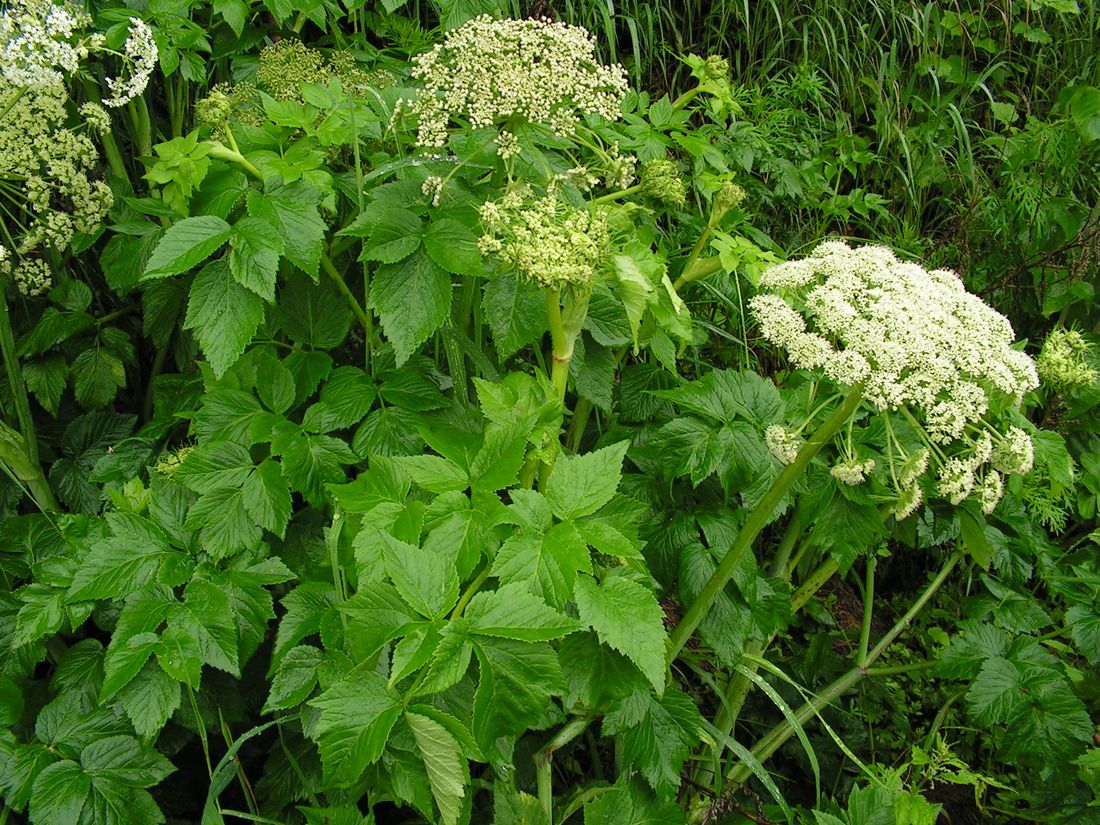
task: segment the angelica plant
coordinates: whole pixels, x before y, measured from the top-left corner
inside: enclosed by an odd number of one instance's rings
[[[875,468],[874,460],[859,456],[851,441],[850,424],[863,407],[882,420],[887,437],[888,473],[894,496],[885,503],[899,521],[914,512],[928,491],[957,505],[974,495],[984,513],[992,512],[1003,494],[1003,474],[1027,473],[1033,451],[1029,436],[1010,420],[1026,394],[1039,386],[1033,359],[1013,346],[1013,329],[1006,318],[966,291],[958,276],[946,270],[927,271],[918,264],[900,261],[889,249],[872,246],[853,248],[836,241],[823,243],[808,257],[771,267],[760,280],[761,292],[749,301],[764,338],[784,351],[793,366],[809,371],[835,390],[833,412],[807,439],[777,424],[767,428],[767,446],[786,466],[745,522],[730,550],[673,633],[670,660],[678,653],[780,502],[818,453],[841,434],[832,476],[846,485],[862,484]],[[920,440],[920,448],[907,447],[897,434],[893,419],[904,421]]]

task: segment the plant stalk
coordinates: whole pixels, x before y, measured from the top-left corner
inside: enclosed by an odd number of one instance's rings
[[[869,666],[880,657],[942,586],[962,558],[962,554],[956,551],[948,559],[935,577],[905,613],[883,637],[867,655],[865,664],[851,669],[802,706],[794,715],[799,725],[803,725],[825,707],[847,692],[870,673]],[[794,727],[785,719],[767,733],[753,748],[751,753],[758,761],[763,762],[772,756],[794,733]],[[738,786],[752,776],[751,771],[743,763],[737,763],[729,773],[727,791]],[[882,670],[893,672],[893,668]]]
[[[539,802],[546,816],[546,822],[553,822],[553,800],[551,767],[554,752],[562,747],[583,733],[588,727],[590,720],[582,717],[576,717],[568,722],[533,758],[536,768],[538,795]]]

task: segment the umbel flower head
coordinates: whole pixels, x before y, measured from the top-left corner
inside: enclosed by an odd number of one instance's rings
[[[486,232],[478,242],[483,255],[497,254],[522,276],[545,287],[558,288],[569,286],[585,289],[590,287],[606,256],[609,240],[606,216],[602,211],[570,205],[559,199],[558,181],[554,178],[542,197],[535,197],[528,187],[518,187],[507,193],[501,201],[484,203],[479,212]]]
[[[448,125],[455,119],[465,119],[475,130],[517,117],[536,123],[547,124],[559,134],[571,135],[579,117],[590,113],[617,120],[628,86],[624,69],[617,65],[603,65],[597,60],[593,38],[585,28],[545,20],[495,20],[486,14],[472,19],[446,36],[444,42],[414,59],[413,76],[424,84],[410,107],[419,120],[418,144],[436,148],[445,145]]]
[[[761,279],[762,292],[750,301],[765,338],[785,350],[796,367],[822,371],[837,384],[849,387],[862,386],[865,399],[881,412],[901,410],[919,430],[938,470],[938,493],[956,504],[977,491],[983,509],[992,510],[1003,491],[999,472],[1026,472],[1030,464],[1030,438],[1015,426],[1001,433],[991,421],[1039,385],[1034,361],[1013,347],[1013,332],[1008,320],[966,291],[957,275],[947,270],[927,271],[919,265],[899,260],[888,248],[869,246],[855,249],[836,241],[821,244],[809,257],[772,267]],[[913,490],[928,463],[909,454],[890,438],[898,464],[889,468],[899,492],[899,511],[911,512],[920,499]],[[845,481],[857,474],[844,469]]]
[[[69,2],[55,3],[46,0],[6,0],[0,14],[0,76],[11,86],[30,89],[52,87],[62,83],[65,75],[76,72],[82,59],[88,56],[90,46],[102,44],[98,37],[94,42],[82,36],[83,31],[91,22],[91,17],[80,7]]]

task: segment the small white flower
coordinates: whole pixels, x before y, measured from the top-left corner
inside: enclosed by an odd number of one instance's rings
[[[829,473],[836,479],[849,486],[855,486],[862,483],[875,468],[875,461],[871,459],[861,461],[857,459],[850,459],[832,466]]]
[[[790,464],[794,462],[802,445],[802,441],[796,435],[786,428],[780,425],[771,425],[765,429],[765,443],[772,455],[783,464]]]

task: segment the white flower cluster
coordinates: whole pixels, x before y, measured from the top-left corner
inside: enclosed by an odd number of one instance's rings
[[[129,77],[108,78],[106,83],[112,93],[111,97],[103,101],[104,105],[111,107],[119,107],[140,95],[145,89],[158,60],[158,50],[151,28],[140,18],[130,18],[130,30],[124,46],[124,55],[129,67]]]
[[[17,287],[22,294],[28,297],[36,297],[44,294],[52,287],[52,273],[47,263],[40,259],[33,259],[29,258],[23,260],[14,269],[12,277]]]
[[[76,72],[82,59],[87,57],[91,47],[103,45],[101,37],[81,38],[83,31],[91,22],[90,16],[76,5],[65,2],[59,4],[45,0],[6,0],[0,17],[0,75],[6,83],[14,87],[32,89],[53,87],[63,82],[65,76]]]
[[[1039,385],[1035,365],[1028,355],[1012,349],[1013,332],[1008,320],[966,291],[957,275],[945,270],[927,271],[918,265],[898,260],[889,249],[871,246],[853,249],[841,242],[826,242],[807,258],[773,267],[764,274],[761,284],[768,292],[751,299],[765,338],[786,349],[795,365],[808,369],[823,368],[832,379],[843,385],[865,384],[865,397],[881,411],[905,406],[923,411],[930,438],[944,445],[961,437],[967,425],[978,421],[988,409],[989,392],[1018,400]]]
[[[596,57],[594,39],[585,28],[543,20],[495,20],[486,15],[475,17],[447,35],[444,42],[414,59],[413,76],[422,81],[423,87],[410,107],[418,119],[418,144],[438,148],[446,143],[448,125],[454,118],[465,118],[475,130],[519,116],[530,122],[547,124],[559,134],[571,135],[580,116],[591,113],[613,120],[619,118],[621,103],[629,87],[623,67],[602,65]],[[507,152],[511,142],[506,138],[501,148]]]
[[[558,181],[554,178],[543,197],[534,197],[528,187],[517,187],[509,191],[501,201],[484,203],[478,212],[487,233],[479,239],[479,247],[483,255],[498,254],[524,277],[545,287],[558,288],[568,285],[585,288],[590,286],[607,253],[609,238],[606,216],[602,211],[568,205],[558,198]]]
[[[849,486],[860,485],[875,468],[876,462],[872,459],[861,460],[850,458],[833,466],[830,470],[832,477]]]
[[[976,492],[983,509],[991,511],[1003,492],[1002,472],[1026,472],[1030,467],[1031,441],[1018,427],[1001,434],[987,419],[1006,402],[1017,404],[1039,384],[1035,365],[1029,356],[1012,348],[1014,334],[1008,320],[966,291],[957,275],[947,270],[928,271],[917,264],[899,261],[889,249],[871,246],[853,249],[842,242],[826,242],[806,258],[769,268],[760,282],[764,291],[750,301],[765,338],[786,350],[791,362],[802,369],[822,370],[837,384],[863,387],[864,398],[881,412],[901,409],[918,426],[938,468],[937,493],[956,504]],[[894,513],[900,518],[912,512],[923,498],[918,483],[928,464],[929,450],[908,457],[898,446],[900,467],[890,466],[899,494]],[[833,476],[848,484],[860,483],[866,474],[859,462],[845,462],[833,468]]]
[[[794,462],[803,443],[797,435],[781,425],[771,425],[765,429],[765,443],[772,455],[783,464],[790,464]]]
[[[65,126],[69,116],[67,106],[68,97],[62,85],[47,88],[22,91],[0,123],[0,175],[21,181],[24,231],[14,251],[24,257],[34,249],[46,245],[61,249],[68,245],[75,233],[92,231],[105,217],[113,202],[111,190],[104,181],[92,179],[100,158],[89,137]],[[0,80],[0,101],[14,90]]]

